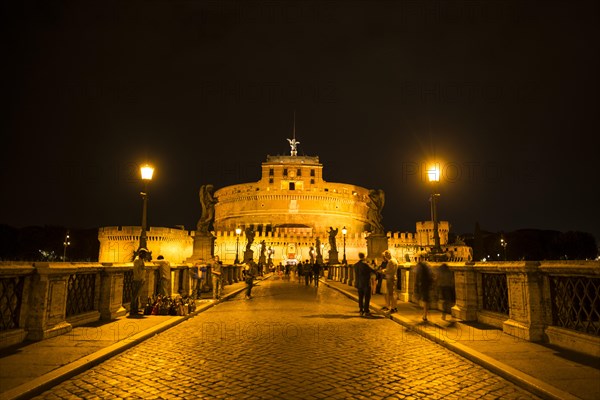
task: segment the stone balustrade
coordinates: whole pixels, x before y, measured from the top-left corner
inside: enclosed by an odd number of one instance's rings
[[[132,284],[132,263],[80,263],[8,262],[0,262],[0,349],[18,344],[25,340],[41,340],[70,332],[74,327],[101,320],[112,320],[125,315],[130,307]],[[171,265],[171,295],[190,296],[192,287],[190,270],[193,264],[181,264]],[[143,305],[146,299],[151,298],[159,293],[158,264],[149,261],[145,284],[140,297]],[[242,269],[241,265],[224,265],[224,286],[241,280]],[[207,264],[207,272],[202,284],[205,291],[212,290],[211,268]]]
[[[537,262],[522,261],[518,262],[447,262],[454,276],[455,302],[451,312],[454,317],[464,321],[475,321],[493,326],[518,339],[552,344],[575,351],[600,356],[600,261],[547,261]],[[415,263],[399,264],[397,294],[399,301],[418,303],[415,293]],[[330,279],[354,286],[351,267],[339,266],[340,274],[333,273]],[[442,310],[442,302],[438,295],[438,288],[433,284],[430,308]],[[440,263],[430,263],[435,276]],[[385,294],[385,284],[381,291]]]
[[[452,310],[452,316],[464,321],[475,321],[491,325],[519,339],[553,344],[600,357],[600,261],[558,261],[524,262],[456,262],[448,264],[454,276],[456,300]],[[111,320],[127,314],[131,298],[132,263],[48,263],[0,262],[0,349],[28,340],[41,340],[69,332],[73,327],[100,320]],[[399,265],[397,292],[399,301],[418,303],[414,292],[414,262]],[[191,286],[191,264],[178,264],[171,267],[171,294],[190,295]],[[356,284],[352,265],[328,265],[327,278],[353,286]],[[151,298],[158,293],[158,265],[150,262],[141,299]],[[242,280],[242,265],[227,265],[223,267],[224,286]],[[435,284],[431,294],[431,308],[442,309]],[[211,270],[207,264],[207,271],[203,284],[204,290],[212,290]],[[434,274],[441,263],[431,263]]]

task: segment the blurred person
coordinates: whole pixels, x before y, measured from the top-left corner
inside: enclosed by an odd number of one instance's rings
[[[157,258],[159,266],[160,284],[160,294],[165,297],[171,297],[171,265],[169,261],[165,260],[163,256],[159,255]]]
[[[254,280],[258,274],[258,266],[256,262],[255,263],[251,257],[247,262],[244,268],[245,272],[245,280],[246,286],[245,299],[251,299],[252,297],[251,293],[253,285]]]
[[[398,264],[397,260],[392,256],[390,250],[385,250],[382,254],[383,258],[386,263],[385,268],[382,272],[384,276],[386,284],[386,293],[385,298],[386,306],[381,309],[387,312],[389,309],[390,313],[397,312],[397,304],[395,291],[396,285],[397,274]]]
[[[452,320],[451,308],[454,303],[455,299],[454,283],[453,278],[453,274],[449,267],[445,262],[438,269],[438,279],[437,279],[440,296],[443,302],[442,307],[442,320],[446,320],[448,313]]]
[[[423,310],[422,319],[425,323],[428,319],[428,313],[430,298],[430,291],[433,279],[430,266],[426,262],[422,261],[416,265],[415,278],[415,294],[417,299],[421,302]]]
[[[219,259],[219,255],[214,255],[211,264],[211,269],[213,289],[213,300],[217,300],[221,298],[223,289],[222,287],[223,283],[222,274],[222,263]]]
[[[141,292],[143,286],[146,280],[146,272],[148,268],[146,268],[145,263],[148,257],[148,250],[145,248],[140,248],[138,251],[133,263],[133,272],[132,293],[130,309],[130,315],[138,315],[140,311],[139,307],[140,303],[139,299]]]

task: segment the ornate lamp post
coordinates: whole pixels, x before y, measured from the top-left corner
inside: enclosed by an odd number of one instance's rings
[[[433,253],[441,253],[437,211],[437,200],[440,196],[440,194],[436,193],[437,189],[437,183],[440,179],[440,173],[439,166],[436,164],[428,169],[427,173],[429,181],[433,183],[433,192],[430,199],[431,203],[431,216],[433,224],[434,236],[434,242]]]
[[[70,234],[68,230],[67,231],[64,242],[63,243],[64,248],[63,253],[63,262],[66,261],[66,255],[67,247],[70,246]]]
[[[154,168],[147,164],[140,167],[141,178],[144,182],[144,191],[140,193],[142,197],[143,201],[142,224],[140,237],[140,241],[138,250],[141,248],[147,248],[147,214],[148,182],[152,180]]]
[[[504,257],[504,261],[507,261],[507,257],[506,252],[507,242],[503,239],[505,238],[501,237],[500,242],[501,246],[503,247]]]
[[[239,249],[239,239],[241,232],[241,227],[240,229],[239,227],[235,229],[236,237],[236,255],[235,262],[233,263],[237,264],[239,263],[239,259],[238,255]]]
[[[342,263],[345,264],[347,263],[346,254],[346,240],[347,230],[345,226],[342,228],[343,242],[343,259]]]

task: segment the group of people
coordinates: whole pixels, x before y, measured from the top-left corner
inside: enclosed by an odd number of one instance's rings
[[[385,281],[385,306],[381,309],[390,313],[398,312],[397,305],[396,290],[398,279],[398,262],[387,249],[382,253],[382,262],[378,267],[373,260],[369,265],[363,252],[358,253],[359,259],[354,265],[358,295],[359,312],[361,316],[371,316],[370,305],[371,296],[379,292],[382,282]],[[440,292],[440,297],[443,301],[442,317],[445,321],[454,300],[454,286],[452,273],[447,264],[443,263],[434,275],[429,265],[422,260],[415,266],[415,295],[422,305],[422,321],[427,322],[428,318],[431,291],[435,281],[436,285]],[[151,260],[150,252],[144,248],[139,248],[133,263],[133,277],[130,315],[138,315],[140,311],[140,293],[145,282],[147,268],[145,263]],[[318,287],[319,278],[323,270],[322,265],[316,262],[312,263],[307,260],[298,264],[296,267],[299,283],[302,276],[307,286],[313,283]],[[169,262],[161,254],[156,259],[159,267],[160,285],[160,295],[168,298],[171,294],[171,267]],[[221,299],[223,288],[222,265],[218,255],[214,255],[210,264],[212,278],[213,300]],[[250,258],[245,264],[243,271],[244,279],[246,286],[245,299],[251,299],[254,281],[259,274],[259,265]],[[192,282],[191,293],[193,299],[199,298],[207,270],[206,266],[199,262],[192,269]],[[286,274],[290,273],[287,268]]]
[[[364,253],[358,253],[359,261],[354,266],[358,296],[359,312],[361,316],[371,316],[370,307],[371,295],[378,293],[378,273],[385,282],[385,306],[381,309],[390,313],[398,312],[396,293],[398,274],[398,263],[389,250],[385,250],[382,254],[383,261],[378,267],[373,260],[370,264],[366,262]],[[422,317],[423,322],[428,322],[429,304],[431,300],[431,292],[435,282],[439,291],[439,295],[443,302],[442,311],[442,319],[446,321],[447,315],[451,314],[450,309],[454,301],[454,289],[453,276],[447,264],[443,263],[437,270],[437,275],[434,274],[430,266],[425,261],[419,261],[415,268],[415,295],[422,307]]]
[[[358,296],[359,311],[361,316],[370,316],[370,300],[372,295],[376,293],[377,283],[377,273],[384,279],[386,284],[385,305],[382,310],[392,313],[397,312],[397,302],[395,294],[395,290],[397,279],[398,262],[391,254],[388,249],[382,253],[383,262],[378,268],[374,262],[368,264],[365,259],[365,254],[361,252],[358,254],[359,260],[354,266]]]
[[[151,254],[147,249],[142,247],[138,250],[133,263],[133,272],[132,293],[130,311],[131,316],[139,315],[142,310],[140,310],[140,297],[143,286],[146,280],[146,272],[148,269],[145,263],[151,261]],[[171,266],[169,261],[165,260],[163,256],[159,254],[157,261],[159,268],[160,283],[159,288],[159,295],[166,297],[170,297],[171,293]]]
[[[214,255],[211,264],[212,285],[213,289],[213,299],[217,300],[222,297],[224,281],[223,276],[222,262],[220,260],[218,255]],[[259,265],[251,258],[245,262],[245,265],[242,271],[244,281],[246,284],[245,298],[249,300],[252,296],[251,292],[254,285],[254,281],[259,275]]]
[[[316,262],[312,262],[312,263],[308,260],[297,264],[296,266],[296,270],[298,277],[299,283],[303,276],[305,284],[307,286],[314,284],[315,288],[319,286],[319,279],[323,270],[323,266]]]

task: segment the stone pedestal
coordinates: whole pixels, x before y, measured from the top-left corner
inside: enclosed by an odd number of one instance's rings
[[[339,264],[338,253],[338,251],[336,250],[329,250],[329,259],[328,264],[330,265]]]
[[[250,249],[251,250],[245,250],[244,253],[244,257],[243,262],[245,263],[252,259],[253,259],[253,255],[254,251]]]
[[[383,252],[388,249],[388,237],[384,234],[371,234],[366,238],[367,242],[367,259],[373,259],[378,258],[380,259]]]
[[[126,315],[127,311],[122,305],[123,295],[123,290],[124,274],[123,270],[116,269],[105,269],[101,274],[100,299],[99,306],[100,318],[103,320],[112,320]]]
[[[194,237],[193,248],[193,252],[192,256],[187,259],[186,262],[195,262],[201,259],[207,263],[213,257],[214,253],[214,243],[216,238],[210,233],[204,233],[196,232]]]
[[[544,327],[552,321],[545,321],[546,311],[544,307],[545,302],[543,292],[543,286],[541,276],[538,272],[539,263],[535,262],[527,262],[524,268],[525,272],[520,271],[516,273],[511,273],[507,274],[507,279],[510,315],[508,320],[503,322],[503,331],[508,334],[529,341],[540,341],[544,339]]]
[[[51,274],[50,265],[39,263],[36,265],[38,274],[34,276],[32,283],[32,304],[37,306],[31,307],[29,311],[28,330],[27,339],[32,340],[42,340],[61,335],[72,330],[72,325],[66,321],[66,308],[69,272]]]
[[[478,301],[477,281],[475,272],[473,269],[473,263],[465,263],[464,267],[453,267],[455,283],[456,299],[455,305],[451,308],[451,313],[453,317],[466,321],[477,321]]]

